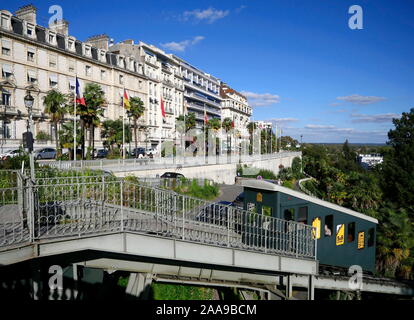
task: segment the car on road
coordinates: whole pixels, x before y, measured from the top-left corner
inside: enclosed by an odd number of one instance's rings
[[[143,158],[147,155],[146,154],[145,148],[139,147],[138,148],[134,148],[131,153],[131,156],[135,158]]]
[[[0,155],[0,159],[3,160],[9,159],[12,158],[19,156],[22,152],[22,150],[18,149],[10,149],[12,150],[8,150]]]
[[[96,158],[101,158],[99,159],[106,158],[108,155],[108,150],[106,149],[98,149],[96,153]]]
[[[153,158],[156,154],[157,153],[155,149],[153,148],[146,148],[145,151],[145,153],[148,157]]]
[[[166,172],[159,178],[164,179],[173,179],[184,178],[186,177],[182,174],[174,172]]]
[[[43,149],[36,150],[34,153],[34,158],[38,160],[49,159],[55,159],[57,153],[55,149],[51,148],[41,148]]]

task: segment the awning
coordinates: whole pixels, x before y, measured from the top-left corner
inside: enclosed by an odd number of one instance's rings
[[[3,64],[2,70],[4,71],[2,72],[8,73],[12,73],[12,66],[7,64]]]
[[[5,48],[10,49],[11,45],[11,42],[9,40],[3,39],[2,40],[2,47]]]
[[[28,70],[28,74],[29,78],[33,79],[37,79],[36,72],[32,70]]]
[[[51,82],[57,83],[58,82],[57,79],[57,75],[50,75],[49,78]]]

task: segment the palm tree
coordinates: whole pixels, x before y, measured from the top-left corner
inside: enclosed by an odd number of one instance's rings
[[[84,95],[86,106],[78,104],[78,110],[77,112],[80,116],[81,129],[82,137],[81,141],[82,151],[82,158],[84,157],[85,143],[85,129],[89,129],[90,134],[89,137],[89,150],[92,154],[93,158],[94,142],[94,137],[95,127],[100,124],[99,117],[103,115],[104,109],[103,109],[106,105],[105,94],[100,85],[92,83],[88,83],[85,87]]]
[[[73,156],[74,140],[74,124],[72,121],[65,123],[64,122],[61,126],[61,130],[59,130],[60,146],[61,148],[65,148],[69,149],[69,157],[72,161]],[[76,139],[76,145],[79,145],[81,141],[81,134],[80,129],[78,124],[77,123],[76,134],[77,134]]]
[[[58,124],[63,120],[65,115],[67,112],[67,97],[63,94],[58,91],[59,90],[51,89],[43,99],[43,102],[45,106],[44,112],[49,115],[54,126],[55,132],[55,138],[57,154],[60,155],[61,152],[59,146]]]
[[[217,132],[221,127],[221,119],[219,118],[211,118],[207,123],[207,127],[215,132]],[[216,150],[212,150],[217,153],[217,147],[218,149],[220,145],[220,141],[218,137],[216,139]],[[208,139],[207,132],[206,133],[206,141],[208,144]]]
[[[133,120],[134,133],[135,145],[135,150],[138,146],[137,145],[138,141],[137,136],[137,122],[139,118],[143,115],[145,110],[143,101],[138,97],[132,97],[129,102],[130,102],[130,107],[128,111],[131,116],[132,116]]]
[[[250,140],[249,153],[252,154],[253,152],[253,146],[252,148],[253,142],[253,133],[257,128],[257,123],[253,122],[249,122],[247,125],[247,127],[249,134]]]
[[[233,123],[232,119],[227,117],[227,118],[224,119],[221,126],[226,131],[227,135],[227,153],[231,153],[231,138],[229,143],[229,137],[228,133],[233,127]]]

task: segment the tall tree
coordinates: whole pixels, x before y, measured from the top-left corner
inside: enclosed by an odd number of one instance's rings
[[[228,154],[231,153],[231,138],[228,133],[232,130],[233,126],[233,120],[230,118],[228,117],[224,119],[222,123],[222,127],[225,131],[227,135],[227,152]]]
[[[177,128],[177,129],[179,132],[183,132],[183,131],[187,132],[190,130],[195,128],[196,126],[196,117],[194,112],[189,112],[189,113],[185,115],[181,115],[178,117],[176,119],[179,124]],[[184,125],[185,122],[185,129],[183,127]]]
[[[74,136],[74,125],[73,121],[68,121],[70,122],[63,123],[61,126],[61,130],[59,130],[60,146],[61,148],[65,148],[69,149],[69,159],[73,160]],[[79,125],[77,122],[76,129],[76,145],[79,145],[81,142],[81,134]]]
[[[144,115],[145,109],[144,104],[142,100],[138,97],[133,97],[129,100],[130,104],[130,107],[128,111],[129,111],[133,119],[134,135],[135,144],[135,148],[137,148],[138,147],[137,142],[138,144],[137,129],[137,123],[139,118]]]
[[[105,94],[100,85],[93,83],[89,83],[85,86],[84,95],[86,106],[80,105],[78,103],[78,114],[80,115],[81,123],[81,127],[82,137],[81,141],[82,147],[82,156],[84,156],[85,144],[84,133],[86,129],[89,129],[89,151],[93,157],[95,127],[100,123],[99,117],[103,115],[104,111],[104,107],[106,106]]]
[[[123,142],[123,124],[122,120],[118,119],[119,120],[107,120],[102,123],[101,138],[104,139],[104,145],[108,147],[110,150],[114,150],[114,146],[120,148]],[[128,143],[131,141],[131,131],[129,126],[125,124],[125,142]]]
[[[59,123],[63,120],[65,115],[67,112],[67,97],[63,94],[57,90],[51,89],[43,99],[43,102],[45,106],[44,112],[48,114],[51,118],[51,120],[54,126],[56,148],[58,155],[62,153],[59,145],[59,140],[58,127]]]
[[[385,155],[382,176],[382,185],[385,191],[385,194],[388,199],[402,207],[414,206],[414,107],[408,113],[404,112],[400,119],[393,119],[394,129],[388,132],[389,143],[391,150]]]

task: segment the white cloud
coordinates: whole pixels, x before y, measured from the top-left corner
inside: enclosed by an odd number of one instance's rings
[[[383,123],[390,122],[395,118],[399,118],[402,116],[394,113],[380,114],[373,115],[359,114],[355,113],[350,115],[353,119],[352,122],[357,123],[364,123],[368,122],[375,123]]]
[[[197,36],[190,40],[185,40],[178,42],[170,42],[161,44],[162,47],[169,50],[177,52],[184,52],[188,47],[196,44],[205,39],[205,37],[201,36]]]
[[[273,119],[266,120],[264,121],[269,121],[275,123],[279,125],[290,123],[297,122],[299,121],[299,119],[293,118],[271,118]]]
[[[277,95],[266,93],[262,94],[244,91],[240,92],[248,99],[251,106],[253,107],[268,106],[272,104],[279,103],[281,98]]]
[[[212,23],[227,16],[230,12],[229,10],[219,10],[211,7],[203,10],[197,9],[190,11],[185,11],[183,14],[183,18],[185,21],[190,19],[194,19],[196,21],[201,22],[205,21],[208,23]]]
[[[371,96],[363,96],[358,94],[354,94],[349,96],[337,97],[336,99],[350,103],[363,105],[372,104],[381,101],[385,100],[387,99],[383,97]]]

